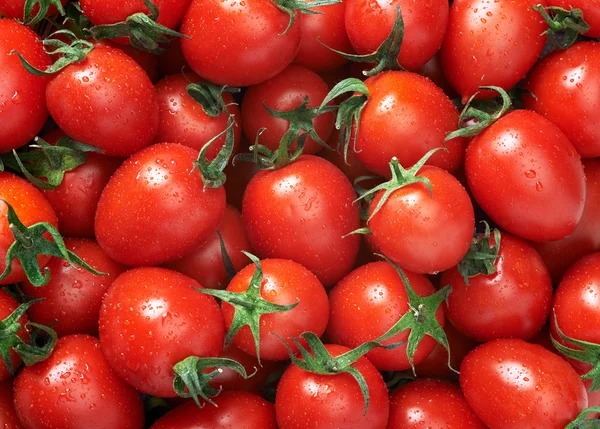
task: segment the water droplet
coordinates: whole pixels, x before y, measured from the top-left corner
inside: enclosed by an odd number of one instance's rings
[[[537,191],[541,191],[543,190],[543,186],[541,182],[539,180],[536,184],[536,189]]]
[[[536,173],[534,170],[529,170],[525,172],[525,176],[529,178],[535,178],[537,174]]]

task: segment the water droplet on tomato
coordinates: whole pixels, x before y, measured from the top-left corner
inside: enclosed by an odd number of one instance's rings
[[[529,170],[525,172],[525,176],[529,178],[535,178],[537,174],[536,173],[534,170]]]

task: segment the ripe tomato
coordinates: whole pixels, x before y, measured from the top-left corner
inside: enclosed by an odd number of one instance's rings
[[[26,428],[48,429],[52,428],[73,429],[81,427],[83,421],[99,429],[140,429],[144,427],[144,412],[141,398],[135,390],[127,384],[111,369],[103,355],[98,339],[85,335],[74,335],[59,339],[51,356],[46,360],[24,369],[16,378],[14,391],[16,412]]]
[[[26,280],[21,285],[24,293],[28,296],[35,298],[44,298],[41,302],[34,305],[27,311],[33,322],[51,326],[59,336],[75,334],[81,334],[98,335],[98,320],[102,298],[114,279],[124,271],[124,267],[109,258],[94,240],[84,239],[65,239],[65,246],[76,254],[95,269],[109,275],[105,276],[95,275],[79,267],[73,267],[63,260],[58,258],[53,258],[47,265],[52,275],[48,284],[43,287],[36,287]]]
[[[505,339],[491,341],[473,350],[462,362],[460,376],[460,382],[465,398],[478,417],[491,429],[562,429],[578,415],[587,405],[587,397],[584,385],[575,371],[566,361],[538,345],[527,343],[519,339]]]
[[[180,31],[191,38],[180,40],[185,58],[190,66],[199,76],[216,84],[232,86],[250,86],[264,81],[278,74],[291,63],[299,48],[301,40],[300,14],[296,12],[296,23],[285,33],[290,17],[282,11],[270,0],[249,0],[231,3],[209,0],[193,0],[183,20]]]
[[[118,43],[109,41],[109,39],[104,39],[95,43],[104,44],[120,50],[133,59],[146,73],[149,79],[154,83],[159,80],[159,70],[158,57],[150,52],[144,51],[133,47],[129,45],[118,44]],[[181,67],[180,69],[177,71],[181,71]]]
[[[251,162],[239,162],[234,165],[231,163],[225,168],[224,172],[227,176],[227,180],[224,186],[226,191],[227,202],[237,209],[241,211],[243,198],[247,186],[250,181],[260,170],[259,166],[255,163]],[[247,149],[249,145],[245,138],[242,136],[241,148],[242,146],[241,152],[248,152]]]
[[[346,160],[343,151],[341,148],[338,150],[324,150],[319,153],[320,156],[333,164],[340,169],[353,184],[356,179],[362,176],[370,176],[373,174],[357,160],[356,153],[352,150],[348,150],[346,156]],[[335,148],[337,147],[340,132],[334,129],[330,138],[327,143],[330,147]],[[368,188],[371,182],[365,181],[360,183],[361,186]]]
[[[578,8],[583,12],[584,18],[590,29],[585,34],[586,37],[593,38],[600,38],[600,2],[597,0],[547,0],[548,6],[554,6],[569,10],[572,8]]]
[[[448,27],[441,50],[442,65],[450,83],[462,97],[464,103],[477,91],[479,86],[497,86],[507,90],[511,88],[523,78],[534,64],[542,52],[546,39],[544,32],[548,28],[540,14],[530,6],[540,4],[545,5],[546,0],[499,0],[492,2],[485,0],[458,0],[453,2],[450,12]],[[493,92],[481,92],[479,98],[495,96]]]
[[[523,96],[524,107],[533,110],[550,120],[562,130],[583,158],[591,158],[600,156],[600,126],[593,119],[600,108],[600,96],[594,91],[600,84],[600,43],[590,41],[578,43],[565,50],[559,50],[547,56],[536,65],[529,74],[525,87],[534,94],[535,98],[528,94]]]
[[[419,2],[412,0],[394,0],[386,2],[372,2],[361,0],[346,0],[346,30],[353,47],[360,54],[369,54],[375,51],[388,36],[392,28],[396,13],[396,7],[400,6],[404,23],[404,37],[398,60],[401,66],[409,70],[414,71],[429,61],[441,46],[445,34],[449,11],[448,1],[442,0],[430,0],[426,2]]]
[[[24,56],[33,66],[44,69],[51,64],[50,57],[45,53],[39,37],[27,27],[9,19],[0,19],[0,71],[2,78],[0,86],[0,121],[2,125],[0,129],[0,153],[6,153],[27,143],[42,129],[48,117],[48,111],[46,107],[46,88],[49,78],[31,75],[22,65],[17,55],[11,55],[12,50],[16,50]],[[5,5],[0,3],[0,9],[7,15],[11,12],[4,12]],[[21,1],[20,16],[23,17],[23,3]],[[16,3],[12,1],[3,3]]]
[[[441,63],[441,58],[439,52],[420,69],[419,73],[428,78],[439,87],[443,90],[446,95],[452,99],[456,98],[457,94],[448,81],[445,72]]]
[[[0,426],[4,429],[21,429],[23,428],[18,418],[14,408],[13,391],[13,379],[8,379],[0,383]]]
[[[164,76],[177,74],[181,73],[183,69],[190,70],[183,55],[180,38],[174,38],[171,42],[168,50],[159,56],[159,72]]]
[[[360,372],[365,379],[368,388],[370,400],[368,411],[364,414],[365,404],[362,392],[355,378],[347,373],[333,375],[323,375],[307,372],[292,364],[285,371],[278,385],[275,403],[277,422],[279,429],[309,429],[313,428],[360,429],[385,429],[388,420],[389,408],[389,400],[386,387],[381,375],[366,357],[362,357],[351,366]],[[350,350],[338,345],[325,345],[326,349],[334,358]]]
[[[102,350],[112,368],[125,380],[139,391],[161,397],[174,397],[173,382],[173,365],[190,356],[205,357],[216,357],[221,353],[224,337],[223,320],[219,306],[213,298],[191,289],[201,287],[197,282],[181,274],[167,269],[146,267],[131,270],[118,277],[109,289],[103,300],[99,319]]]
[[[390,396],[390,413],[389,422],[386,429],[430,429],[434,428],[447,429],[487,429],[480,419],[476,416],[467,403],[459,387],[451,382],[438,380],[418,379],[395,390]]]
[[[4,320],[14,312],[19,307],[19,303],[4,291],[0,289],[0,320]],[[22,315],[19,321],[21,328],[17,334],[26,344],[29,340],[29,331],[25,330],[25,326],[29,321],[26,315]],[[10,378],[11,375],[3,361],[0,361],[0,381]],[[20,357],[12,349],[10,352],[10,356],[13,368],[16,369],[22,361]]]
[[[465,170],[470,190],[481,207],[500,227],[520,237],[536,241],[550,241],[564,238],[573,233],[582,217],[585,201],[585,177],[580,157],[564,134],[557,127],[541,116],[531,111],[516,110],[503,117],[474,138],[466,151]]]
[[[24,18],[24,9],[26,0],[0,0],[0,10],[2,15],[8,18],[16,19],[22,21]],[[46,16],[51,16],[57,14],[58,12],[57,8],[54,5],[50,4]],[[39,11],[39,5],[35,5],[32,10],[32,17],[35,17]],[[60,0],[61,4],[65,6],[68,0]]]
[[[200,174],[192,169],[197,156],[196,150],[177,144],[158,144],[132,155],[114,174],[103,191],[97,209],[95,221],[97,240],[108,256],[126,265],[137,266],[159,264],[182,257],[207,241],[216,230],[223,216],[226,204],[223,187],[204,189]]]

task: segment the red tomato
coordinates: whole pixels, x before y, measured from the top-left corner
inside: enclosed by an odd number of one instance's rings
[[[191,67],[199,76],[216,84],[232,86],[250,86],[264,81],[278,74],[290,64],[298,51],[301,40],[301,15],[296,12],[296,23],[284,34],[290,19],[289,15],[282,11],[270,0],[249,0],[231,3],[209,0],[193,0],[183,20],[181,32],[191,38],[180,40],[185,58]]]
[[[117,170],[104,189],[99,202],[95,220],[97,240],[107,254],[118,262],[131,266],[154,265],[180,258],[206,242],[216,230],[223,216],[226,204],[223,187],[205,189],[200,175],[197,171],[191,172],[198,153],[190,148],[177,144],[157,144],[133,155]]]
[[[356,153],[352,150],[348,150],[346,158],[345,160],[343,150],[324,150],[319,153],[319,155],[333,164],[343,172],[352,184],[358,177],[365,176],[370,176],[374,174],[370,172],[357,160]],[[339,131],[334,130],[330,138],[327,143],[331,148],[336,148],[339,136]],[[360,182],[360,186],[368,187],[364,182]]]
[[[103,300],[99,321],[102,350],[112,368],[127,382],[142,392],[161,397],[174,397],[173,382],[173,365],[190,356],[205,357],[218,357],[223,347],[224,329],[221,311],[215,299],[192,289],[201,287],[197,282],[181,274],[167,269],[146,267],[131,270],[118,277],[109,289]]]
[[[8,379],[0,383],[0,426],[4,429],[21,429],[23,428],[18,418],[14,408],[13,391],[13,379]]]
[[[582,217],[585,201],[585,177],[580,157],[564,134],[554,125],[538,114],[524,110],[516,110],[503,117],[474,138],[467,150],[465,170],[471,192],[481,207],[500,227],[520,237],[536,241],[550,241],[564,238],[573,233]]]
[[[207,405],[200,409],[194,402],[186,403],[174,409],[158,420],[150,429],[262,429],[277,429],[273,404],[253,394],[244,392],[224,392],[212,400],[218,406]]]
[[[61,129],[73,139],[103,149],[106,155],[125,157],[149,145],[153,141],[158,129],[159,115],[155,91],[150,80],[142,68],[127,55],[120,50],[104,45],[97,45],[82,62],[71,64],[55,75],[48,85],[46,92],[48,108],[53,118]]]
[[[392,28],[396,14],[396,7],[400,6],[404,23],[404,37],[400,54],[398,58],[400,65],[409,70],[416,70],[430,60],[440,47],[445,34],[449,11],[448,1],[444,0],[430,0],[426,2],[421,2],[413,0],[395,0],[384,2],[371,2],[363,0],[346,0],[346,28],[350,41],[358,54],[369,54],[376,51],[379,46],[388,36]]]
[[[562,429],[578,415],[587,405],[587,397],[584,385],[575,371],[566,361],[538,345],[527,343],[519,339],[504,339],[489,342],[473,350],[464,360],[461,366],[460,381],[465,398],[478,417],[491,429]]]
[[[22,21],[24,18],[24,9],[26,0],[0,0],[0,10],[2,15],[8,18],[18,19]],[[50,4],[48,11],[47,16],[51,16],[57,14],[58,12],[57,8],[54,5]],[[35,5],[32,10],[32,17],[36,16],[39,10],[39,5]],[[61,4],[65,6],[68,0],[60,0]]]
[[[448,81],[445,72],[441,63],[441,58],[439,52],[420,69],[419,73],[426,77],[430,79],[439,87],[443,90],[446,95],[452,99],[456,97],[457,95],[456,91],[452,87]]]
[[[106,44],[111,47],[119,49],[134,60],[146,73],[149,79],[154,83],[159,80],[159,61],[157,56],[148,52],[137,49],[131,46],[111,42],[106,39],[96,43]]]
[[[404,284],[392,265],[386,262],[374,262],[356,269],[339,282],[330,293],[330,314],[327,329],[328,339],[334,343],[353,348],[379,337],[388,331],[409,309],[408,298]],[[378,349],[371,350],[366,356],[379,370],[392,371],[400,371],[412,368],[407,357],[406,344],[390,350]],[[434,294],[436,290],[425,276],[405,271],[410,283],[418,295],[424,297]],[[432,351],[437,343],[431,336],[425,336],[417,348],[413,359],[415,364],[422,362]],[[410,330],[406,330],[382,343],[389,344],[407,341]],[[440,324],[444,324],[444,310],[441,306],[436,312],[436,318]]]
[[[252,162],[239,162],[234,165],[231,163],[225,168],[224,172],[227,176],[227,180],[224,186],[226,191],[227,202],[240,211],[242,208],[242,203],[244,194],[247,186],[250,181],[257,173],[261,171],[258,165]],[[241,151],[248,153],[248,144],[244,137],[242,138]]]
[[[351,270],[357,254],[360,240],[357,235],[345,236],[360,227],[358,206],[352,203],[356,197],[352,186],[342,172],[330,163],[315,156],[303,155],[295,162],[279,170],[259,172],[249,183],[244,196],[242,213],[249,242],[260,258],[273,258],[290,259],[302,265],[314,273],[326,287],[333,285]]]
[[[390,413],[389,422],[386,429],[488,429],[473,412],[467,403],[459,387],[453,383],[447,381],[423,379],[411,382],[395,390],[390,396]]]
[[[44,125],[48,117],[48,111],[46,107],[46,89],[48,78],[35,76],[29,73],[22,65],[17,55],[10,55],[14,49],[22,54],[33,66],[44,69],[51,64],[50,57],[45,53],[39,37],[27,27],[9,19],[0,19],[0,72],[2,79],[0,83],[0,121],[2,125],[0,129],[0,153],[6,153],[25,144],[36,136]],[[20,3],[12,0],[0,2],[0,8],[7,16],[11,11],[4,11],[6,7],[5,3]],[[20,17],[23,18],[23,0],[20,9]]]
[[[590,41],[578,43],[565,50],[559,50],[547,56],[536,65],[530,73],[525,87],[534,94],[536,98],[526,95],[522,96],[525,108],[533,110],[550,120],[562,130],[583,158],[591,158],[600,156],[600,125],[593,119],[600,108],[600,96],[594,91],[600,84],[600,43]]]
[[[44,298],[41,302],[34,305],[27,311],[33,322],[51,326],[59,336],[75,334],[81,334],[98,335],[98,320],[102,298],[114,279],[124,271],[124,267],[109,258],[102,250],[95,241],[86,239],[65,239],[65,246],[72,251],[95,269],[109,275],[103,276],[93,274],[81,268],[72,266],[62,259],[54,258],[47,265],[52,275],[48,284],[43,287],[35,287],[26,280],[21,285],[24,293],[28,296],[35,298]]]
[[[590,38],[600,38],[600,1],[596,0],[548,0],[548,6],[554,6],[569,10],[572,8],[577,8],[582,11],[586,22],[591,28],[583,35]]]
[[[4,320],[14,312],[19,307],[19,303],[4,291],[0,289],[0,320]],[[19,324],[21,325],[21,329],[19,330],[18,335],[26,344],[29,340],[29,333],[25,328],[25,326],[29,321],[26,315],[23,315],[19,320]],[[0,381],[10,378],[11,375],[3,361],[0,361]],[[10,356],[13,367],[16,370],[22,361],[20,357],[12,350],[10,352]]]
[[[384,429],[388,420],[389,402],[386,386],[379,372],[364,356],[351,366],[358,370],[365,379],[369,391],[370,403],[368,412],[364,416],[365,404],[363,395],[355,378],[346,372],[335,375],[323,375],[307,372],[292,364],[285,371],[278,385],[275,403],[277,421],[279,429],[300,429],[325,428],[348,429]],[[325,345],[326,349],[334,358],[350,350],[338,345]]]
[[[464,103],[477,91],[479,86],[499,86],[506,90],[511,88],[521,80],[535,63],[542,52],[546,41],[544,33],[548,27],[540,14],[530,6],[540,4],[545,5],[545,0],[499,0],[492,2],[485,0],[458,0],[453,2],[450,12],[448,27],[441,50],[441,56],[443,68],[450,83],[462,97]],[[482,92],[478,98],[495,96],[494,92]]]
[[[76,429],[90,424],[99,429],[142,429],[144,425],[144,412],[141,398],[136,391],[117,376],[109,366],[101,351],[99,341],[95,338],[85,335],[76,335],[60,338],[51,356],[42,362],[26,368],[15,378],[15,407],[19,417],[26,428],[47,429],[55,428],[68,429]]]
[[[184,68],[189,71],[189,68],[183,55],[180,38],[174,38],[171,42],[168,50],[159,56],[158,64],[161,75],[166,76],[181,73]]]

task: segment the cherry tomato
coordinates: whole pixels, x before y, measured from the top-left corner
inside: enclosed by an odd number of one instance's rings
[[[15,300],[3,290],[0,290],[0,320],[4,320],[14,312],[19,307],[19,303]],[[26,315],[22,315],[19,321],[21,328],[17,334],[26,344],[29,340],[29,333],[25,328],[25,326],[29,321]],[[0,381],[10,378],[11,375],[3,361],[0,361]],[[18,367],[22,361],[20,357],[12,350],[10,352],[10,357],[14,370]]]
[[[548,6],[556,6],[567,10],[574,9],[579,9],[583,12],[584,18],[590,29],[583,35],[590,38],[600,38],[600,2],[597,0],[548,0]]]
[[[4,429],[21,429],[23,428],[18,418],[14,408],[13,391],[13,379],[8,379],[0,383],[0,426]]]
[[[159,62],[157,56],[148,52],[137,49],[132,46],[109,42],[107,38],[96,43],[106,44],[111,47],[119,49],[134,60],[146,73],[149,79],[154,83],[159,80]]]

